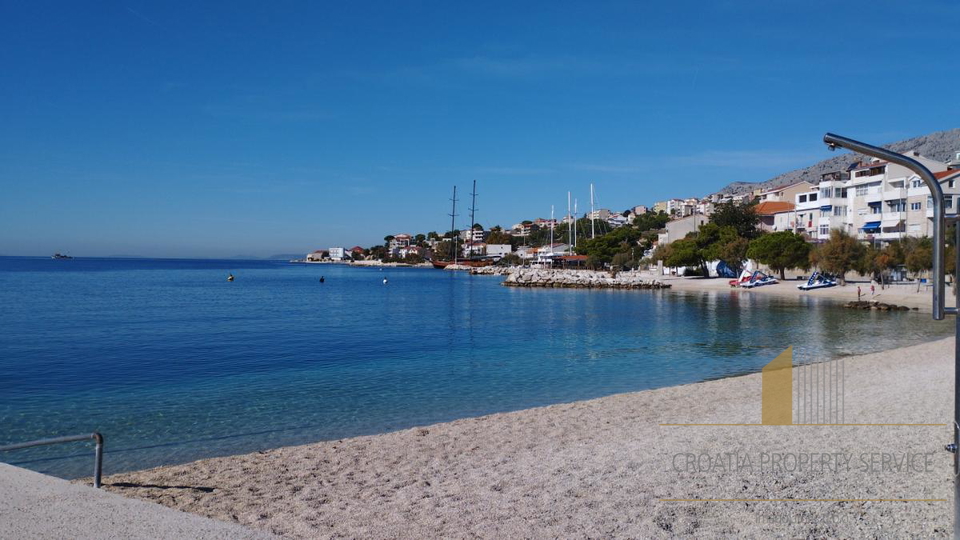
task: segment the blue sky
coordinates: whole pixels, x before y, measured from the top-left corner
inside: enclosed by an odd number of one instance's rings
[[[568,189],[586,206],[593,181],[602,206],[620,209],[665,198],[704,195],[732,181],[758,181],[830,156],[819,140],[827,130],[881,144],[955,126],[957,46],[948,24],[960,18],[960,6],[952,2],[470,2],[38,2],[0,4],[0,254],[148,255],[168,257],[266,255],[381,242],[385,234],[447,229],[451,186],[468,193],[471,180],[478,180],[478,221],[488,226],[548,215],[551,203],[564,212]]]

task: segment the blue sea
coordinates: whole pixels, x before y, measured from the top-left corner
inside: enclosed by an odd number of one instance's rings
[[[280,261],[0,258],[0,444],[100,430],[106,437],[105,474],[283,446],[383,432],[460,418],[700,381],[757,371],[790,344],[795,347],[795,362],[809,362],[901,346],[950,335],[953,327],[913,312],[882,313],[845,309],[811,297],[799,303],[745,292],[600,291],[502,288],[500,278],[434,270],[293,264]],[[1,453],[1,461],[68,478],[92,474],[92,450],[79,443]]]

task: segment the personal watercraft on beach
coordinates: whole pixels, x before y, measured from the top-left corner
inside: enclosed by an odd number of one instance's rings
[[[832,287],[837,285],[837,281],[830,276],[819,272],[814,272],[810,277],[806,283],[798,285],[797,288],[801,290],[811,290]]]
[[[755,271],[747,282],[741,284],[740,286],[744,288],[751,288],[778,283],[778,280],[759,271]]]
[[[747,270],[743,270],[738,278],[728,282],[731,287],[736,287],[741,286],[749,281],[754,274]]]

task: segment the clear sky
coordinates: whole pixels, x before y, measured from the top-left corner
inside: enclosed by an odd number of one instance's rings
[[[957,2],[777,2],[765,1],[687,2],[207,2],[37,1],[0,3],[0,254],[219,256],[301,253],[331,246],[380,243],[386,233],[446,231],[452,185],[468,193],[471,180],[478,180],[478,221],[487,226],[547,216],[552,203],[563,214],[570,189],[584,210],[594,181],[600,204],[617,210],[666,198],[705,195],[734,180],[757,181],[831,156],[819,141],[826,130],[880,144],[956,126],[959,48],[951,25],[960,19]]]

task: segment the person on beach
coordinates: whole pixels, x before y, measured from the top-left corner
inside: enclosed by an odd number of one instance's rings
[[[860,301],[862,292],[861,293],[861,288],[858,284],[857,289],[857,293],[858,301]]]
[[[872,283],[870,288],[871,292],[871,296],[875,296],[875,287]]]

